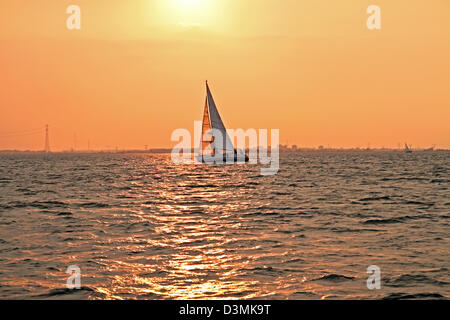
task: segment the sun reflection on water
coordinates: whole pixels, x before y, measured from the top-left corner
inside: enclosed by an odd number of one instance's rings
[[[178,190],[190,190],[189,182],[180,182],[175,189],[166,186],[157,191],[160,198],[168,199],[164,202],[150,203],[139,211],[138,223],[147,222],[154,230],[148,238],[136,234],[132,238],[122,239],[123,244],[116,243],[115,250],[125,252],[137,252],[129,262],[117,260],[109,264],[105,273],[115,274],[110,280],[109,284],[98,290],[108,298],[114,299],[126,292],[131,296],[176,299],[198,299],[202,298],[221,299],[254,298],[260,294],[256,289],[259,281],[243,279],[239,270],[246,269],[250,260],[237,252],[228,244],[237,242],[239,238],[231,236],[229,230],[239,230],[241,223],[236,217],[231,220],[226,219],[239,209],[239,204],[230,203],[225,205],[219,201],[223,197],[231,198],[234,190],[221,190],[212,185],[196,188],[195,196]],[[135,243],[143,240],[143,244],[140,248],[126,243]],[[152,253],[157,248],[158,254]]]
[[[424,196],[418,203],[396,208],[393,203],[410,201],[410,192],[399,192],[394,201],[392,196],[372,189],[377,186],[367,184],[366,163],[371,162],[377,174],[373,176],[377,183],[387,184],[398,190],[407,186],[413,193],[419,190],[418,179],[409,180],[416,167],[408,167],[410,162],[391,162],[393,154],[365,156],[344,153],[330,158],[326,155],[303,155],[285,159],[284,169],[275,177],[260,177],[258,168],[246,165],[234,166],[173,165],[168,155],[99,155],[60,157],[48,160],[58,173],[46,187],[55,193],[40,192],[34,197],[26,197],[14,187],[6,187],[9,200],[3,204],[10,208],[1,215],[0,248],[2,255],[0,297],[117,299],[231,299],[246,298],[303,299],[380,298],[400,290],[406,294],[446,293],[438,283],[449,283],[448,275],[439,259],[446,250],[446,232],[440,219],[447,213],[444,192]],[[27,178],[48,181],[48,172],[39,157],[29,169],[20,166],[5,173],[31,190],[43,188]],[[368,292],[366,285],[366,268],[375,261],[384,265],[383,272],[391,277],[392,287],[385,286],[383,293]],[[79,265],[82,273],[82,289],[76,292],[65,289],[68,265]],[[423,157],[422,162],[446,168],[447,152],[435,158]],[[418,275],[423,279],[432,279],[412,287],[402,280]],[[420,207],[426,203],[433,203],[434,215],[422,215]],[[339,173],[334,180],[327,179],[330,162]],[[419,209],[417,216],[412,213],[405,220],[404,211],[415,206]],[[416,242],[425,240],[434,251],[418,248]],[[420,228],[426,222],[433,231],[433,238]],[[426,266],[426,271],[416,271],[419,264]],[[297,171],[310,162],[310,170]],[[416,171],[416,175],[423,181],[423,173]]]

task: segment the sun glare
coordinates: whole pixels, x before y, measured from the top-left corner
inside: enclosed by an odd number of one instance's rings
[[[205,4],[205,0],[175,0],[176,4],[186,10],[196,10],[200,9],[198,8]]]
[[[159,23],[169,29],[182,27],[183,28],[192,28],[190,27],[201,28],[210,31],[222,32],[226,27],[229,22],[229,0],[155,0],[154,5],[156,4],[157,13],[157,19]],[[154,10],[155,6],[153,6],[151,10]]]
[[[211,5],[210,1],[206,0],[172,0],[172,9],[177,19],[176,23],[180,25],[194,25],[198,26],[207,24],[211,17],[211,13],[210,9]]]

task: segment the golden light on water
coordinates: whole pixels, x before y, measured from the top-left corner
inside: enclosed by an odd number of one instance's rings
[[[150,204],[145,210],[137,212],[134,220],[141,224],[147,223],[149,228],[154,227],[150,237],[147,232],[141,236],[125,237],[114,241],[114,251],[134,254],[126,259],[116,259],[105,264],[104,274],[109,275],[107,282],[96,291],[108,299],[124,298],[124,292],[131,297],[163,298],[168,299],[199,299],[207,297],[211,299],[225,299],[252,298],[265,295],[262,291],[255,290],[258,286],[258,280],[243,277],[243,270],[251,268],[252,257],[247,256],[233,246],[240,240],[236,237],[227,236],[225,231],[237,230],[242,226],[238,220],[231,224],[227,219],[236,209],[236,204],[231,203],[226,206],[210,205],[222,197],[230,197],[233,193],[232,189],[217,191],[212,187],[196,188],[197,198],[210,203],[193,205],[188,203],[193,199],[188,195],[175,193],[171,191],[157,190],[163,198],[171,199],[176,203],[161,203],[156,206]],[[178,187],[185,188],[188,182],[179,182]],[[187,174],[181,170],[178,174]]]
[[[157,261],[147,261],[146,255],[139,255],[129,262],[117,260],[107,266],[107,273],[115,274],[109,283],[97,291],[109,299],[115,299],[123,295],[122,290],[133,296],[164,297],[171,299],[200,299],[206,297],[213,299],[237,299],[238,295],[244,298],[251,298],[262,295],[253,289],[259,284],[257,280],[239,280],[241,270],[247,268],[252,259],[238,254],[227,254],[227,250],[221,247],[237,239],[226,238],[218,232],[214,236],[215,230],[220,229],[220,225],[214,226],[206,221],[198,221],[197,225],[184,226],[184,233],[180,233],[178,224],[193,223],[192,218],[175,214],[170,217],[165,216],[163,220],[166,226],[157,229],[158,234],[163,235],[159,241],[149,240],[144,240],[142,246],[130,245],[116,245],[116,251],[134,252],[150,247],[156,247],[161,248],[161,264]],[[124,239],[124,242],[137,242],[137,239]],[[218,246],[210,244],[216,242]]]
[[[86,180],[75,199],[71,198],[62,202],[30,201],[27,210],[15,209],[10,221],[20,221],[26,234],[0,235],[1,239],[9,239],[2,246],[10,246],[3,254],[8,260],[2,280],[3,296],[51,299],[286,299],[324,299],[373,297],[366,287],[366,267],[375,259],[382,263],[396,285],[376,297],[389,296],[397,291],[406,274],[415,274],[418,260],[412,261],[405,272],[405,264],[391,260],[418,253],[416,245],[399,251],[398,246],[405,246],[404,238],[396,240],[398,235],[378,222],[402,217],[400,212],[390,218],[362,215],[346,202],[357,202],[358,208],[367,208],[367,191],[355,192],[354,185],[343,189],[345,203],[338,203],[333,196],[327,201],[328,207],[321,207],[318,201],[330,192],[329,181],[322,181],[322,175],[305,170],[296,176],[296,169],[283,171],[275,178],[262,178],[247,167],[193,166],[170,166],[170,156],[115,155],[104,157],[93,170],[103,167],[114,182],[104,184],[103,180]],[[66,289],[67,265],[78,265],[81,270],[81,290],[71,291]],[[70,172],[97,158],[90,156],[79,162],[68,156],[63,172]],[[316,154],[303,156],[322,172],[328,165]],[[409,294],[439,288],[432,284],[415,289],[407,283],[402,290]],[[354,173],[354,164],[348,165],[349,154],[344,153],[342,172]],[[363,172],[367,162],[367,157],[358,155],[354,158]],[[439,240],[435,257],[441,256],[446,249],[444,243]],[[446,230],[437,222],[433,227],[444,237]],[[407,217],[415,224],[400,227],[401,232],[422,222]],[[377,165],[384,170],[387,159],[382,155]],[[398,241],[394,247],[384,247],[387,239]],[[358,185],[367,183],[365,175],[356,179]],[[444,215],[445,196],[440,196],[440,204]],[[414,163],[403,171],[409,174]],[[59,178],[58,183],[67,183],[66,178]],[[345,210],[340,216],[333,210]],[[317,191],[310,187],[313,182]],[[356,232],[365,236],[356,237]],[[346,179],[354,175],[345,174]]]

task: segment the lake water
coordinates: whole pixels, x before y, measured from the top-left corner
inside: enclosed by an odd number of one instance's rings
[[[211,166],[207,165],[173,165],[169,155],[134,154],[98,154],[0,155],[0,298],[75,299],[319,299],[450,298],[450,192],[449,151],[403,153],[399,152],[358,152],[319,151],[281,154],[279,174],[261,177],[258,165]],[[81,290],[66,290],[66,268],[76,264],[81,270]],[[381,269],[381,290],[369,290],[366,285],[367,269],[372,264]]]

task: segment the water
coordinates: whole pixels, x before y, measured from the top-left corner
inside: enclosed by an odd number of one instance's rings
[[[0,155],[0,298],[75,299],[244,299],[307,299],[450,298],[449,220],[450,216],[449,181],[449,151],[404,153],[398,152],[362,152],[304,152],[281,155],[280,173],[275,176],[260,176],[258,166],[248,164],[230,166],[172,165],[169,155],[104,154]],[[70,264],[81,267],[82,290],[66,290],[66,269]],[[366,270],[371,264],[381,268],[381,290],[368,290]]]

